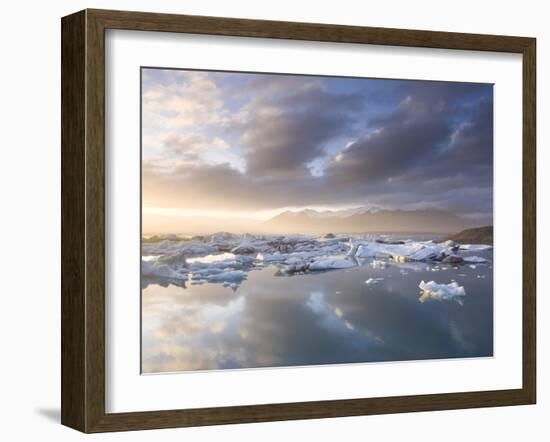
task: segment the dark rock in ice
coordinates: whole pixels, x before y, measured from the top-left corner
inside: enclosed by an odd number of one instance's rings
[[[376,239],[376,243],[392,245],[401,245],[405,244],[405,241],[397,240],[390,240],[380,239]]]
[[[444,258],[442,262],[446,264],[460,264],[464,262],[464,258],[460,256],[456,255],[449,255]]]

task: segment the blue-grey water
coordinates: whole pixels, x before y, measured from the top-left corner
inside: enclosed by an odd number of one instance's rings
[[[142,292],[142,369],[144,373],[241,368],[291,366],[493,356],[493,264],[454,267],[421,263],[396,264],[386,268],[373,268],[368,262],[355,268],[291,276],[274,276],[278,268],[273,265],[249,272],[248,277],[236,290],[211,283],[182,287],[157,281],[145,281]],[[465,288],[466,296],[456,299],[422,299],[418,285],[421,280],[447,284],[454,280]],[[369,286],[364,282],[370,278],[384,278]],[[491,251],[474,254],[492,259]]]

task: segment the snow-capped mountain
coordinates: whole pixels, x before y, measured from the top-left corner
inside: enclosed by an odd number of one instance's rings
[[[380,207],[372,206],[368,207],[358,207],[349,209],[337,210],[331,210],[319,211],[311,209],[306,209],[299,211],[287,211],[277,216],[284,215],[289,217],[296,216],[307,216],[313,218],[329,218],[333,217],[342,218],[346,218],[355,215],[361,215],[367,213],[375,213],[382,209],[378,208]]]
[[[310,209],[299,211],[286,211],[264,222],[266,229],[276,231],[290,233],[342,233],[393,232],[444,233],[458,231],[478,224],[447,211],[436,209],[402,210],[393,210],[374,207],[360,207],[338,211],[318,211]]]

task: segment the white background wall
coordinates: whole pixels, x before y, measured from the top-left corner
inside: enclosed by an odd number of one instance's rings
[[[83,435],[59,425],[60,387],[60,17],[86,7],[361,25],[533,36],[538,38],[538,172],[539,178],[538,259],[539,267],[538,304],[539,404],[534,406],[303,421],[96,435],[95,440],[200,440],[249,440],[276,441],[301,438],[331,441],[344,438],[435,441],[496,440],[549,440],[550,390],[547,374],[550,370],[550,324],[544,320],[550,304],[545,296],[550,292],[550,280],[546,269],[550,263],[549,237],[550,205],[544,190],[550,188],[550,154],[544,147],[550,144],[550,129],[544,124],[550,120],[550,85],[544,79],[550,78],[550,30],[545,2],[526,0],[520,2],[465,0],[450,2],[415,0],[365,2],[342,0],[333,2],[282,0],[268,2],[240,0],[138,1],[88,0],[35,2],[21,0],[3,3],[1,31],[0,106],[0,214],[2,301],[0,308],[0,417],[0,436],[3,440],[44,439],[60,441],[84,439]]]

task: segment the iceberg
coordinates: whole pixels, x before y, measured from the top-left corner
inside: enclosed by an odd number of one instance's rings
[[[312,271],[324,270],[337,269],[344,269],[354,267],[357,265],[353,261],[346,259],[333,259],[329,258],[327,259],[320,259],[313,262],[309,264],[308,269]]]
[[[357,246],[355,254],[351,256],[355,256],[357,258],[374,258],[378,256],[384,256],[384,255],[377,252],[376,249],[370,247],[366,244],[362,244]]]
[[[170,265],[160,263],[156,261],[146,261],[142,260],[141,271],[142,276],[149,276],[166,278],[175,279],[188,279],[188,273],[182,270],[178,271],[169,266]]]
[[[231,253],[238,255],[253,254],[258,252],[257,248],[256,247],[252,242],[248,241],[244,241],[238,245],[232,249],[231,248]]]
[[[308,267],[307,263],[303,260],[297,257],[294,257],[289,259],[285,262],[286,264],[286,271],[289,273],[301,272],[306,271]]]
[[[440,255],[442,251],[441,247],[434,246],[430,247],[426,247],[426,246],[416,251],[410,255],[404,257],[412,261],[422,261],[434,259]]]
[[[245,278],[248,272],[268,266],[276,266],[278,275],[291,275],[326,270],[338,270],[347,269],[360,265],[369,265],[377,269],[393,266],[403,269],[438,271],[437,264],[445,263],[441,270],[452,267],[457,271],[461,265],[473,266],[490,262],[490,258],[483,257],[482,251],[490,250],[493,246],[470,244],[462,245],[452,241],[437,243],[433,241],[418,241],[410,239],[394,240],[378,235],[317,235],[238,235],[224,232],[210,235],[201,235],[190,238],[167,235],[154,240],[142,242],[142,275],[183,280],[188,279],[194,282],[220,282],[235,283]],[[465,256],[475,255],[474,251],[479,251],[479,256]]]
[[[180,242],[168,240],[164,240],[156,243],[142,243],[142,255],[156,255],[179,254],[179,256],[191,257],[202,256],[217,253],[218,249],[214,246],[197,241],[182,241]]]
[[[163,264],[172,265],[178,264],[182,265],[186,265],[186,260],[188,256],[185,250],[175,250],[177,251],[172,251],[165,254],[159,256],[157,259],[158,262]]]
[[[492,250],[494,246],[482,244],[461,244],[460,247],[461,250],[475,251]]]
[[[352,241],[350,241],[349,247],[350,247],[347,253],[347,256],[358,256],[358,251],[359,247],[363,247],[359,244],[355,243]]]
[[[388,263],[385,261],[378,260],[374,260],[371,262],[371,266],[374,268],[376,268],[380,269],[389,267],[389,263]]]
[[[243,271],[239,270],[232,271],[228,271],[222,272],[215,274],[205,275],[205,279],[210,282],[240,282],[247,277],[247,273]]]
[[[434,281],[425,282],[422,280],[419,285],[419,287],[422,291],[422,295],[419,299],[420,302],[424,302],[428,299],[447,300],[455,300],[460,303],[462,303],[462,299],[466,294],[464,287],[459,285],[456,281],[449,284],[439,284]]]
[[[485,258],[477,256],[466,256],[464,257],[463,258],[465,263],[485,263],[488,261]]]
[[[270,262],[282,262],[286,260],[287,256],[283,254],[278,253],[274,254],[264,253],[258,253],[255,260],[269,263]]]
[[[370,257],[377,258],[388,258],[396,262],[417,261],[421,261],[432,260],[436,258],[446,251],[451,252],[448,246],[444,244],[438,244],[431,242],[418,242],[410,241],[388,242],[366,241],[368,242],[356,243],[354,246],[347,254],[359,258],[366,258]]]

